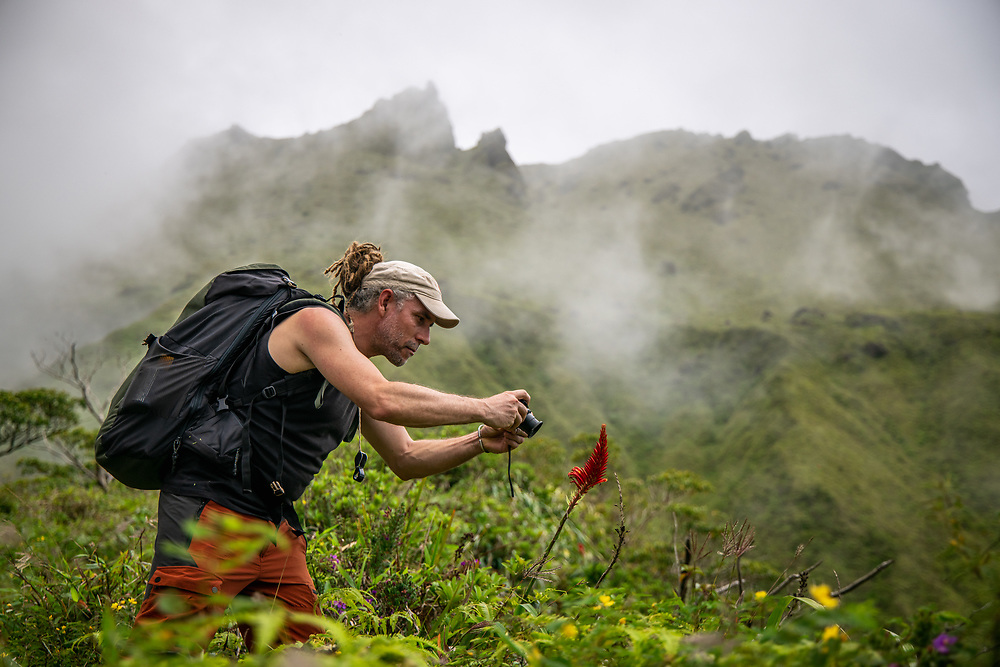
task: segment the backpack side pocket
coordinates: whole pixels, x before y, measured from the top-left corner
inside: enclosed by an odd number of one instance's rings
[[[244,436],[245,424],[234,410],[225,409],[189,428],[182,437],[182,446],[206,460],[227,467],[235,477],[239,453],[244,444]]]

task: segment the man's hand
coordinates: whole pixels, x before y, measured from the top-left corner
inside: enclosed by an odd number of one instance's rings
[[[482,400],[486,407],[486,414],[482,420],[484,424],[496,430],[502,430],[514,432],[519,424],[524,420],[528,409],[525,403],[530,402],[530,397],[526,391],[521,389],[498,394]]]
[[[515,449],[524,442],[525,436],[520,431],[514,432],[503,430],[494,429],[488,426],[483,428],[479,431],[483,445],[487,452],[497,454],[506,453]]]

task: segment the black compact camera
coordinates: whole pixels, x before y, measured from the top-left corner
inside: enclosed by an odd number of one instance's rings
[[[536,418],[533,414],[529,407],[527,413],[522,423],[517,427],[525,433],[527,438],[533,437],[541,427],[544,422]],[[522,400],[521,402],[527,407],[527,402]]]

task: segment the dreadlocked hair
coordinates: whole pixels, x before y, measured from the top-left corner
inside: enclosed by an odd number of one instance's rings
[[[333,293],[334,297],[339,292],[343,297],[346,303],[352,306],[358,306],[358,295],[363,280],[376,264],[384,260],[380,247],[368,242],[362,243],[353,242],[342,257],[325,270],[324,274],[328,276],[331,282],[336,281]]]

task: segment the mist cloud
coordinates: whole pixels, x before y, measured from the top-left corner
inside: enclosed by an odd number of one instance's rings
[[[187,142],[238,124],[257,136],[288,137],[329,128],[360,117],[376,100],[433,81],[450,113],[459,147],[470,148],[484,131],[503,127],[511,156],[520,164],[564,162],[604,143],[671,128],[731,136],[745,129],[760,140],[791,133],[803,137],[849,134],[893,148],[908,158],[939,164],[962,179],[978,209],[1000,209],[1000,85],[1000,5],[990,0],[943,3],[930,0],[722,3],[640,2],[621,5],[563,0],[541,4],[518,0],[491,7],[451,0],[414,4],[375,0],[369,3],[242,0],[156,2],[152,0],[95,0],[84,3],[14,0],[0,3],[0,275],[19,290],[40,278],[58,280],[59,268],[81,257],[99,257],[115,244],[140,238],[158,216],[137,214],[128,204],[149,195],[163,177],[159,168]]]

